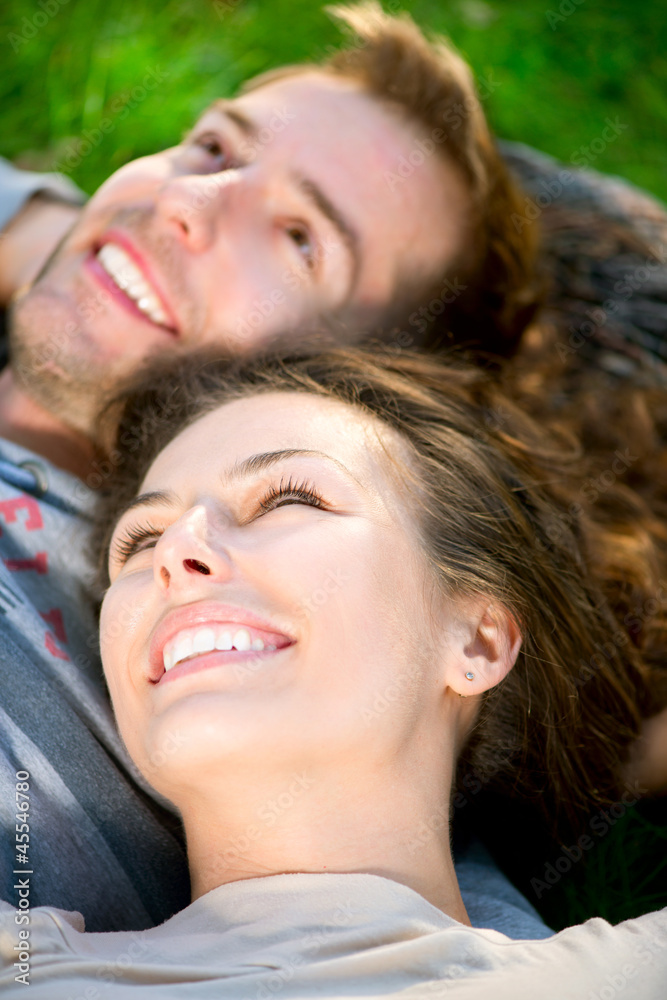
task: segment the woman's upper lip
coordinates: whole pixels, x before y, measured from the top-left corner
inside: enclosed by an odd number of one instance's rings
[[[183,605],[168,612],[158,625],[151,639],[149,658],[150,667],[149,680],[156,682],[164,675],[164,663],[163,654],[165,645],[181,630],[198,626],[228,623],[261,630],[270,633],[277,638],[277,646],[286,646],[292,644],[296,639],[267,619],[262,617],[246,608],[236,605],[230,605],[209,600]]]
[[[117,228],[109,228],[95,246],[96,254],[106,243],[112,243],[122,248],[128,255],[139,269],[159,300],[165,313],[169,319],[169,323],[174,333],[179,334],[180,328],[173,309],[154,272],[153,268],[144,254],[137,247],[131,238],[124,232]]]

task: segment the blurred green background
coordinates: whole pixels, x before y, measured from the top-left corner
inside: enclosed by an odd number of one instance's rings
[[[89,192],[126,160],[173,144],[207,103],[217,96],[231,94],[243,78],[275,65],[325,55],[341,36],[313,0],[110,0],[3,0],[0,16],[2,130],[0,152],[25,166],[44,168],[59,165]],[[402,7],[422,25],[448,34],[473,66],[481,85],[491,79],[497,87],[484,105],[498,135],[521,140],[570,162],[573,155],[602,171],[619,174],[667,200],[667,62],[664,57],[667,28],[667,6],[660,0],[461,0],[404,0]],[[583,150],[602,135],[608,118],[627,127],[597,155]],[[106,117],[112,126],[95,147],[99,122]],[[147,91],[141,82],[152,69],[157,86]]]

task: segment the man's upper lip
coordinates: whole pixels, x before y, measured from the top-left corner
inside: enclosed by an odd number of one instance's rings
[[[169,323],[174,332],[179,333],[180,329],[174,312],[150,264],[146,258],[137,248],[133,241],[121,230],[114,228],[108,230],[95,246],[95,252],[99,251],[105,244],[112,243],[124,250],[132,259],[157,297],[165,313],[169,319]]]
[[[155,630],[151,640],[149,659],[150,666],[149,679],[154,682],[159,680],[164,673],[163,651],[167,643],[182,629],[219,623],[231,623],[272,633],[283,640],[282,645],[290,645],[295,641],[294,637],[289,635],[269,620],[261,617],[246,608],[212,601],[201,601],[178,607],[167,613]]]

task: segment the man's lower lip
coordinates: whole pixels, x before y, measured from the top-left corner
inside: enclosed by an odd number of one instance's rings
[[[276,650],[220,651],[205,653],[183,661],[164,673],[158,680],[157,684],[165,684],[179,677],[196,673],[213,668],[230,666],[241,663],[252,671],[250,664],[257,663],[257,670],[261,669],[260,662],[281,652],[282,647]]]
[[[153,328],[161,331],[167,336],[177,338],[177,332],[154,322],[146,314],[141,311],[133,300],[121,290],[102,266],[95,253],[91,252],[84,261],[84,268],[103,289],[112,295],[115,301],[128,312]]]

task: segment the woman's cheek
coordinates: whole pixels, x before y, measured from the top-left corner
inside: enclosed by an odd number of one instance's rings
[[[123,665],[127,671],[140,651],[142,642],[150,629],[150,618],[148,614],[145,586],[138,575],[117,580],[108,591],[103,603],[100,618],[100,648],[104,669],[108,679],[120,672]]]

